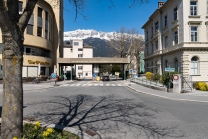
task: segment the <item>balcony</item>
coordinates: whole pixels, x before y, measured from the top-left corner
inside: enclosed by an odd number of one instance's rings
[[[162,53],[166,53],[171,52],[178,49],[182,48],[183,44],[181,43],[179,44],[175,44],[177,45],[170,46],[162,50]]]

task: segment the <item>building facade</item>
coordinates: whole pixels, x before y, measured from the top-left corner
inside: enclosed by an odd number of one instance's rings
[[[206,71],[208,68],[208,4],[208,0],[168,0],[165,2],[158,2],[158,9],[150,16],[148,21],[142,27],[145,31],[145,71],[148,71],[161,74],[164,72],[166,67],[175,68],[175,72],[176,71],[184,75],[188,75],[192,77],[192,82],[203,81],[208,82],[208,72]]]
[[[72,40],[70,41],[65,41],[64,43],[63,54],[63,58],[81,58],[79,59],[86,58],[93,58],[93,50],[92,46],[90,46],[86,44],[83,43],[83,40]],[[78,78],[92,78],[92,64],[74,64],[71,66],[65,66],[64,69],[66,70],[67,76],[69,78],[71,73]],[[72,68],[72,72],[71,70]]]
[[[25,30],[24,35],[24,44],[23,65],[22,76],[25,77],[35,77],[39,76],[38,73],[38,64],[40,63],[41,67],[41,71],[39,74],[43,76],[49,76],[52,71],[53,73],[53,68],[56,63],[57,58],[61,56],[61,54],[63,54],[62,48],[63,44],[63,5],[62,0],[57,2],[55,2],[48,0],[38,0],[38,1],[35,7],[32,15]],[[21,15],[26,5],[27,0],[20,0],[19,3],[19,14]],[[0,53],[2,53],[2,40],[1,35],[2,37],[1,31],[0,34]],[[0,59],[2,59],[2,54],[0,54]],[[59,73],[58,70],[57,73]]]

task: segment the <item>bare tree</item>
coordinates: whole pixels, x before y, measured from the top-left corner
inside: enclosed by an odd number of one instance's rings
[[[130,59],[130,63],[131,64],[127,65],[127,70],[131,68],[135,69],[134,66],[139,64],[140,57],[139,56],[140,52],[142,51],[143,43],[143,37],[140,35],[139,35],[137,30],[135,29],[127,30],[123,27],[121,27],[120,31],[116,33],[114,33],[113,38],[109,41],[109,45],[114,48],[117,52],[117,56],[123,58],[128,58]]]
[[[24,32],[28,22],[33,12],[34,7],[38,0],[28,0],[25,8],[22,14],[20,16],[18,10],[19,9],[18,4],[18,0],[0,0],[0,26],[2,34],[2,38],[3,46],[2,52],[3,74],[3,101],[2,112],[1,135],[1,139],[10,139],[15,136],[20,138],[23,127],[23,96],[22,77],[23,55],[24,45],[23,47],[24,37]],[[73,4],[76,12],[75,19],[76,19],[78,14],[83,14],[85,8],[86,0],[67,0],[72,4]],[[130,6],[140,4],[148,0],[133,0]],[[51,0],[53,2],[58,2],[62,0]],[[113,4],[113,0],[109,1]]]

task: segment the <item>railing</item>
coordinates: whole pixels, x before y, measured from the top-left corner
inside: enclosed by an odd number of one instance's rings
[[[156,81],[148,80],[144,78],[140,77],[141,78],[131,78],[130,81],[138,82],[139,83],[147,85],[154,86],[164,87],[165,86],[157,81],[156,83]]]
[[[192,76],[188,75],[182,75],[182,91],[192,91],[193,90],[192,83]]]

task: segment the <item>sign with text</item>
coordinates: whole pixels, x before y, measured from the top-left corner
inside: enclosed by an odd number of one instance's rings
[[[174,72],[175,70],[175,68],[165,68],[165,71],[170,72]]]
[[[119,76],[119,72],[115,72],[115,75],[118,76]]]
[[[131,68],[129,71],[129,74],[133,74],[133,70]]]

